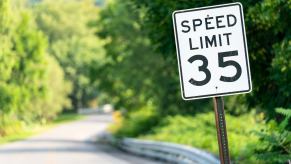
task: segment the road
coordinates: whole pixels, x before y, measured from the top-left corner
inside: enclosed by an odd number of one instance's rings
[[[158,162],[125,153],[110,146],[95,142],[98,135],[103,132],[111,121],[111,116],[107,115],[89,115],[85,119],[74,122],[63,124],[47,131],[48,132],[38,135],[26,140],[7,144],[0,146],[0,164],[156,164]]]

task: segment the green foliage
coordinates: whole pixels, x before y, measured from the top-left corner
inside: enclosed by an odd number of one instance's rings
[[[175,58],[165,58],[160,54],[154,52],[152,43],[149,38],[143,25],[145,19],[144,17],[146,13],[143,9],[137,10],[135,5],[128,1],[117,1],[111,3],[100,12],[100,22],[98,25],[98,35],[107,40],[105,47],[106,53],[105,63],[98,68],[92,69],[92,72],[99,72],[97,78],[101,78],[101,90],[109,95],[109,101],[115,104],[117,108],[125,108],[128,110],[138,109],[145,106],[149,103],[154,105],[158,112],[164,114],[173,114],[180,113],[184,114],[197,112],[197,107],[201,111],[207,110],[208,100],[199,101],[193,104],[182,100],[180,95],[179,80],[177,73],[177,63]]]
[[[53,124],[58,124],[65,123],[78,120],[85,118],[83,117],[85,116],[74,113],[65,113],[60,115],[55,119],[53,120]]]
[[[115,136],[120,137],[136,137],[142,134],[145,134],[149,132],[153,127],[157,125],[159,117],[153,108],[154,107],[149,106],[147,107],[141,108],[140,110],[134,111],[130,113],[123,119],[122,119],[120,123],[112,126],[111,129],[115,129],[113,131]]]
[[[55,1],[46,0],[35,5],[33,9],[36,16],[36,22],[40,29],[48,36],[49,44],[48,50],[50,54],[54,56],[60,64],[65,73],[65,79],[71,83],[72,89],[70,96],[75,110],[81,107],[84,107],[88,105],[88,101],[95,98],[98,94],[97,86],[97,82],[90,79],[90,69],[93,65],[97,65],[103,58],[104,52],[102,46],[103,45],[102,41],[95,36],[95,29],[90,26],[95,23],[99,9],[94,4],[94,2],[89,0],[81,1],[76,0],[70,1],[63,0]]]
[[[290,28],[291,11],[291,0],[281,0],[275,1],[269,0],[265,0],[249,8],[246,17],[246,22],[248,34],[250,58],[252,70],[253,82],[254,86],[255,86],[253,95],[250,100],[252,105],[259,104],[268,110],[266,111],[270,117],[274,117],[275,113],[272,109],[278,106],[281,106],[289,109],[291,105],[290,102],[290,84],[288,80],[290,80],[290,62]]]
[[[274,97],[273,101],[280,105],[281,106],[290,107],[291,97],[291,82],[290,84],[291,78],[291,40],[291,36],[289,36],[289,39],[286,39],[281,42],[274,45],[275,56],[272,60],[272,66],[270,70],[271,72],[271,78],[276,85],[278,90],[277,93],[279,96]]]
[[[105,46],[106,54],[104,62],[91,68],[91,79],[101,78],[100,85],[103,91],[107,93],[107,100],[115,104],[118,109],[125,108],[127,112],[114,131],[117,136],[128,136],[180,143],[202,148],[214,153],[218,153],[214,116],[210,113],[198,114],[212,109],[208,100],[185,102],[181,100],[178,75],[171,15],[174,10],[191,8],[233,2],[229,0],[205,0],[199,1],[191,0],[178,2],[173,0],[157,0],[153,1],[131,0],[124,1],[116,0],[111,2],[100,12],[100,22],[97,26],[98,30],[98,35],[106,40]],[[266,143],[250,131],[261,129],[265,125],[260,119],[256,120],[261,114],[255,116],[251,110],[267,112],[267,119],[275,118],[280,121],[281,116],[276,115],[273,109],[278,106],[288,109],[291,105],[290,76],[290,31],[291,9],[290,0],[260,0],[252,1],[248,0],[240,2],[244,5],[245,20],[253,82],[253,90],[252,94],[226,97],[225,102],[226,110],[232,115],[227,115],[229,143],[231,155],[235,162],[248,163],[255,163],[263,161],[257,161],[253,155],[255,149],[262,146],[261,153],[265,152],[281,154],[276,161],[287,159],[286,158],[287,151],[275,152],[283,149],[275,141],[276,147],[265,147]],[[278,127],[287,131],[290,124],[286,118]],[[282,135],[279,140],[289,144],[289,133],[277,134]],[[279,112],[287,114],[285,110],[277,109]],[[145,109],[151,103],[152,110]],[[197,114],[191,118],[190,114]]]
[[[287,110],[283,108],[276,108],[276,112],[285,116],[287,120],[288,119],[291,117],[291,110]]]
[[[199,114],[193,117],[189,116],[170,116],[163,119],[162,123],[157,126],[153,128],[152,132],[145,135],[141,135],[140,138],[154,140],[164,141],[178,143],[182,144],[196,147],[207,150],[213,153],[218,155],[219,150],[218,149],[215,121],[214,120],[214,115],[211,111],[211,113]],[[235,117],[230,115],[226,115],[229,144],[230,152],[232,157],[232,161],[235,162],[245,163],[254,162],[253,153],[253,147],[258,143],[258,137],[250,133],[253,130],[257,130],[263,126],[263,123],[257,118],[255,118],[254,114],[247,114],[239,117]]]
[[[232,95],[234,96],[230,96],[224,97],[225,104],[224,102],[225,110],[232,115],[238,116],[242,114],[248,113],[251,109],[249,108],[247,98],[246,100],[247,95]]]
[[[37,27],[31,13],[23,5],[22,1],[14,1],[2,0],[0,3],[1,12],[0,10],[0,39],[3,44],[0,45],[0,60],[1,64],[0,69],[1,76],[0,81],[0,121],[0,136],[9,135],[20,131],[28,124],[38,122],[45,122],[54,118],[68,103],[67,96],[68,90],[63,78],[63,72],[56,61],[46,53],[47,45],[46,37]],[[54,87],[55,83],[59,87]]]
[[[13,66],[15,62],[15,60],[12,53],[12,44],[11,39],[12,31],[13,25],[12,27],[13,19],[13,18],[11,14],[11,10],[10,8],[9,1],[5,0],[1,0],[3,1],[0,1],[0,42],[1,40],[0,49],[0,59],[1,63],[0,68],[0,73],[1,75],[0,80],[3,81],[7,80],[10,76],[12,69]]]
[[[260,132],[256,131],[255,134],[260,137],[260,143],[256,149],[256,157],[261,161],[264,163],[287,163],[291,158],[291,136],[290,125],[288,128],[288,124],[291,117],[291,110],[289,109],[278,108],[276,109],[277,113],[283,114],[286,118],[280,123],[279,124],[273,120],[269,122],[267,128]]]
[[[253,85],[254,86],[252,94],[238,98],[237,104],[243,104],[242,107],[229,109],[231,113],[237,114],[246,112],[252,107],[261,106],[270,117],[274,116],[273,108],[280,106],[288,108],[291,106],[290,102],[290,69],[290,38],[291,0],[257,0],[255,1],[241,1],[244,7],[247,35],[251,66]],[[168,72],[167,81],[178,88],[177,78],[178,76],[176,62],[174,39],[171,15],[173,11],[180,9],[194,8],[203,6],[220,4],[234,2],[230,0],[207,0],[198,1],[192,0],[180,2],[172,0],[157,0],[153,1],[129,0],[135,7],[136,12],[143,12],[143,20],[140,26],[144,30],[151,41],[152,47],[156,50],[157,55],[161,55],[169,61],[167,71]],[[181,99],[178,96],[167,103],[177,103],[176,99]],[[171,90],[168,85],[165,90]],[[176,88],[174,92],[180,92]]]
[[[216,1],[189,1],[181,3],[174,1],[157,0],[152,2],[136,0],[121,1],[117,0],[110,3],[100,12],[100,23],[97,25],[98,29],[98,35],[108,41],[105,44],[106,53],[105,62],[92,68],[93,75],[92,79],[102,78],[100,89],[108,94],[112,103],[116,104],[117,108],[136,109],[150,102],[154,103],[161,113],[168,114],[173,114],[180,113],[186,114],[198,112],[197,108],[201,111],[207,111],[209,106],[209,100],[200,100],[189,103],[181,100],[173,33],[171,18],[171,13],[175,10],[231,2],[226,0]],[[288,59],[290,46],[290,34],[286,17],[289,18],[290,14],[289,1],[277,1],[275,2],[266,0],[264,1],[246,1],[242,2],[245,10],[246,23],[249,41],[249,49],[251,60],[252,74],[254,77],[254,92],[247,96],[233,96],[230,98],[226,98],[226,108],[231,114],[238,115],[248,112],[253,107],[262,107],[256,109],[264,109],[272,117],[274,106],[290,107],[289,76],[288,68],[290,64]],[[268,37],[273,39],[265,39],[266,33]],[[274,12],[280,8],[280,12]]]
[[[38,124],[26,125],[22,122],[21,121],[15,122],[15,120],[11,120],[11,118],[1,118],[2,124],[1,122],[0,125],[0,135],[1,133],[0,141],[0,145],[3,144],[16,141],[25,139],[32,136],[33,135],[40,133],[50,128],[60,124],[63,123],[67,123],[67,122],[79,120],[83,118],[84,117],[78,114],[74,114],[70,113],[70,114],[65,113],[67,114],[62,114],[60,115],[55,119],[51,122],[47,124]],[[6,135],[2,135],[3,130],[4,132],[5,130]],[[11,125],[8,125],[10,121]],[[3,122],[4,122],[6,123],[4,125]]]
[[[63,110],[70,107],[71,103],[69,99],[68,100],[68,95],[71,90],[71,88],[70,84],[66,81],[65,82],[64,73],[57,61],[53,57],[49,56],[46,56],[45,61],[46,59],[47,65],[45,75],[47,76],[43,77],[44,82],[44,86],[46,86],[44,89],[45,95],[42,97],[32,99],[34,103],[29,105],[29,107],[37,110],[34,112],[38,114],[38,119],[40,119],[42,123],[44,123],[48,120],[52,120],[56,118],[57,114],[58,114]]]
[[[25,124],[24,123],[24,122],[18,120],[10,119],[12,118],[6,115],[1,115],[0,120],[1,118],[0,125],[0,136],[5,136],[9,135],[14,134],[22,130],[23,130]]]
[[[89,78],[91,65],[98,63],[103,54],[102,43],[95,35],[95,29],[91,28],[92,22],[97,16],[98,10],[92,1],[71,1],[73,2],[61,1],[56,2],[48,1],[44,1],[40,2],[32,1],[27,5],[24,0],[0,0],[0,75],[0,137],[17,133],[22,130],[28,125],[38,123],[43,124],[54,119],[64,109],[70,108],[71,103],[67,95],[72,91],[71,97],[75,104],[81,104],[76,107],[84,106],[91,99],[97,97],[97,83]]]
[[[130,109],[139,107],[149,102],[150,103],[157,99],[160,91],[156,88],[152,88],[153,84],[158,81],[156,74],[164,65],[162,60],[151,51],[150,42],[143,33],[141,27],[140,29],[139,21],[141,21],[141,14],[137,13],[132,14],[132,7],[127,3],[121,3],[119,4],[113,3],[101,12],[101,18],[99,26],[99,35],[108,40],[105,46],[107,54],[105,62],[101,67],[93,71],[99,73],[98,78],[102,79],[100,88],[108,94],[109,94],[114,103],[118,108],[123,107]],[[157,71],[151,71],[151,68]]]
[[[116,0],[111,2],[100,12],[100,22],[97,26],[98,31],[97,35],[106,40],[105,46],[106,54],[104,62],[91,68],[91,79],[101,78],[100,85],[102,91],[106,92],[107,101],[116,104],[118,109],[125,108],[127,112],[117,128],[116,135],[136,137],[181,143],[206,149],[214,153],[218,153],[216,134],[212,113],[198,114],[212,109],[208,100],[185,102],[181,100],[178,75],[171,15],[174,10],[190,8],[234,2],[230,0],[203,0],[199,1],[191,0],[178,2],[173,0],[157,0],[153,1],[133,0],[122,1]],[[290,67],[290,40],[291,0],[258,0],[252,1],[242,1],[244,11],[253,83],[253,93],[245,95],[226,97],[225,106],[228,113],[227,118],[231,153],[235,162],[250,163],[260,162],[253,157],[254,149],[261,145],[261,141],[250,131],[259,129],[266,124],[256,122],[256,116],[250,113],[257,111],[267,113],[267,119],[275,118],[280,121],[281,116],[276,115],[273,109],[277,107],[290,108],[291,104]],[[288,131],[290,123],[285,120],[279,127]],[[290,134],[285,134],[279,139],[288,140]],[[153,111],[145,109],[151,103]],[[265,147],[261,152],[267,152],[271,149]],[[287,114],[285,110],[277,109],[279,112]],[[190,118],[190,114],[197,114]],[[257,114],[258,117],[265,114]]]

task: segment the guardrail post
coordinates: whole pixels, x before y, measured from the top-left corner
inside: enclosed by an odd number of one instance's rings
[[[225,117],[224,108],[224,104],[223,97],[214,97],[213,100],[214,100],[214,104],[215,116],[217,132],[217,136],[219,148],[219,152],[220,160],[221,164],[230,164],[230,158],[229,154],[228,143],[227,134]]]

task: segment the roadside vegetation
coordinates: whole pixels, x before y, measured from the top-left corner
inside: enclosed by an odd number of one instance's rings
[[[56,119],[52,120],[48,123],[44,124],[32,124],[23,126],[21,129],[10,129],[14,131],[9,134],[1,137],[0,138],[0,145],[3,144],[10,142],[21,140],[25,139],[31,136],[38,134],[47,130],[58,125],[63,123],[67,123],[72,121],[76,121],[81,119],[84,118],[83,116],[78,114],[72,113],[68,113],[59,115],[58,116]]]
[[[100,88],[106,101],[113,103],[118,111],[114,114],[115,122],[110,129],[116,137],[135,137],[145,139],[173,142],[198,147],[218,155],[218,151],[213,108],[211,99],[207,99],[191,101],[183,101],[181,96],[172,21],[171,17],[173,10],[190,8],[234,2],[225,0],[180,1],[182,2],[161,0],[150,1],[132,0],[112,0],[101,10],[97,35],[105,40],[105,48],[106,52],[105,63],[94,70],[102,70],[97,78],[102,78]],[[253,87],[253,91],[249,94],[225,97],[225,103],[227,124],[231,157],[233,162],[238,163],[286,163],[291,157],[291,135],[290,130],[291,92],[290,88],[291,66],[291,43],[290,38],[291,2],[287,0],[260,0],[258,1],[241,1],[244,7],[245,21],[248,43]]]
[[[78,116],[60,115],[69,111],[77,111],[77,109],[90,106],[96,106],[97,88],[97,83],[89,78],[91,74],[90,68],[101,60],[104,54],[103,50],[102,43],[95,34],[93,26],[96,22],[99,8],[92,0],[80,1],[74,0],[69,2],[65,0],[57,1],[46,0],[42,1],[27,0],[0,0],[0,75],[0,142],[5,142],[25,137],[46,128],[53,122],[64,122],[61,120],[71,120],[79,117]]]
[[[35,133],[42,126],[58,120],[73,120],[76,116],[59,116],[60,114],[86,107],[93,107],[104,104],[114,104],[116,111],[114,115],[115,124],[109,128],[116,137],[132,137],[178,143],[197,147],[213,153],[218,154],[212,99],[206,99],[191,101],[183,101],[181,97],[177,62],[171,14],[175,10],[234,2],[230,0],[190,0],[186,1],[164,0],[109,0],[105,1],[77,0],[0,0],[0,136],[0,143],[25,137]],[[291,30],[290,26],[291,14],[291,0],[248,0],[240,1],[243,5],[249,52],[253,91],[248,94],[225,97],[225,104],[231,159],[236,163],[285,163],[291,159],[291,120]]]

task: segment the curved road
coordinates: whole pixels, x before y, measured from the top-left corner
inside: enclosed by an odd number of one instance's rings
[[[44,133],[26,140],[7,144],[0,147],[0,164],[155,164],[161,162],[158,162],[125,153],[106,145],[95,142],[98,135],[103,132],[111,121],[111,115],[91,115],[79,121],[63,124],[47,131]]]

